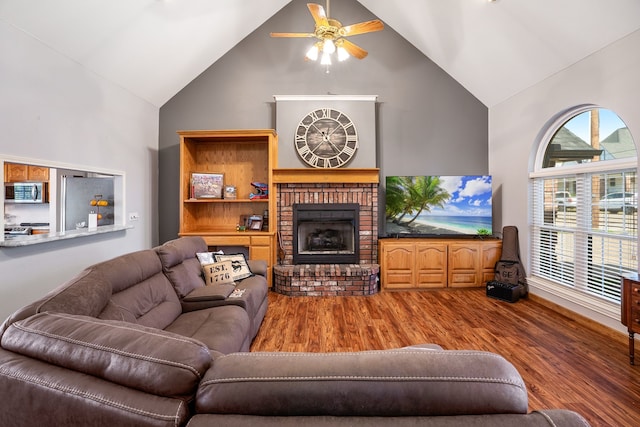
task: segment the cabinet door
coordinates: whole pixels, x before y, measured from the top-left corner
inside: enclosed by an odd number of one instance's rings
[[[482,273],[481,282],[481,286],[485,285],[487,281],[495,280],[495,264],[500,258],[502,250],[502,242],[497,240],[496,241],[484,242],[481,246],[481,267]]]
[[[35,181],[42,181],[44,182],[49,181],[49,167],[34,166],[30,165],[28,167],[28,180]]]
[[[382,258],[383,262],[382,269],[382,285],[384,288],[397,289],[405,289],[415,287],[413,269],[415,258],[414,245],[409,243],[385,243],[382,247]]]
[[[480,278],[480,253],[478,243],[453,243],[449,245],[449,255],[448,259],[449,263],[449,287],[477,287],[482,285]]]
[[[5,173],[5,182],[17,182],[24,181],[28,180],[28,169],[27,165],[19,164],[7,163]]]
[[[422,244],[418,243],[415,247],[416,257],[415,263],[416,277],[416,285],[420,288],[443,288],[447,286],[447,243],[428,243]]]
[[[272,253],[270,245],[262,246],[251,245],[249,249],[250,249],[249,258],[256,260],[262,260],[266,261],[269,266],[271,263],[271,253]]]

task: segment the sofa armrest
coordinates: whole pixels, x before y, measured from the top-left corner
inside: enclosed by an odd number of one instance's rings
[[[196,397],[196,411],[200,413],[281,416],[329,415],[334,416],[413,416],[491,414],[505,413],[526,414],[528,405],[526,388],[522,379],[514,367],[501,356],[489,352],[406,349],[350,353],[236,353],[217,358],[200,385]]]
[[[1,345],[7,350],[55,365],[80,372],[159,396],[192,396],[211,362],[211,356],[206,346],[198,341],[175,334],[126,322],[102,320],[84,316],[45,312],[37,314],[26,319],[11,324],[2,336]]]
[[[260,275],[266,277],[267,273],[267,262],[263,260],[247,260],[247,265],[248,263],[249,268],[253,274]]]
[[[201,286],[196,288],[184,297],[181,301],[190,302],[217,301],[224,300],[232,293],[236,286],[232,283],[230,284],[225,284]]]

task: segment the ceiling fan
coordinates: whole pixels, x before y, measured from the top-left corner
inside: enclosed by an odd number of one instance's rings
[[[374,20],[343,26],[339,21],[329,17],[330,7],[330,2],[327,0],[326,5],[326,11],[320,4],[308,3],[307,6],[315,22],[315,28],[313,33],[270,33],[271,37],[294,37],[307,38],[316,37],[318,40],[307,53],[306,59],[316,60],[320,52],[322,52],[322,58],[321,63],[328,65],[331,63],[330,55],[337,51],[339,60],[344,60],[351,55],[361,60],[367,56],[368,52],[355,44],[346,39],[345,37],[383,30],[384,26],[380,20]]]

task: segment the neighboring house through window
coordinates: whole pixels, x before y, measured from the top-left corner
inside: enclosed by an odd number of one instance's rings
[[[620,292],[620,274],[638,271],[637,152],[631,134],[624,123],[614,112],[594,106],[581,106],[560,114],[554,124],[548,129],[540,142],[530,179],[531,280],[543,289],[610,316],[619,316]]]

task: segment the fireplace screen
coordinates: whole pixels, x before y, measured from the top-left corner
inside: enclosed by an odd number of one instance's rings
[[[328,204],[293,204],[293,264],[305,264],[309,263],[328,264],[332,263],[341,264],[359,263],[359,249],[358,228],[359,204]]]

